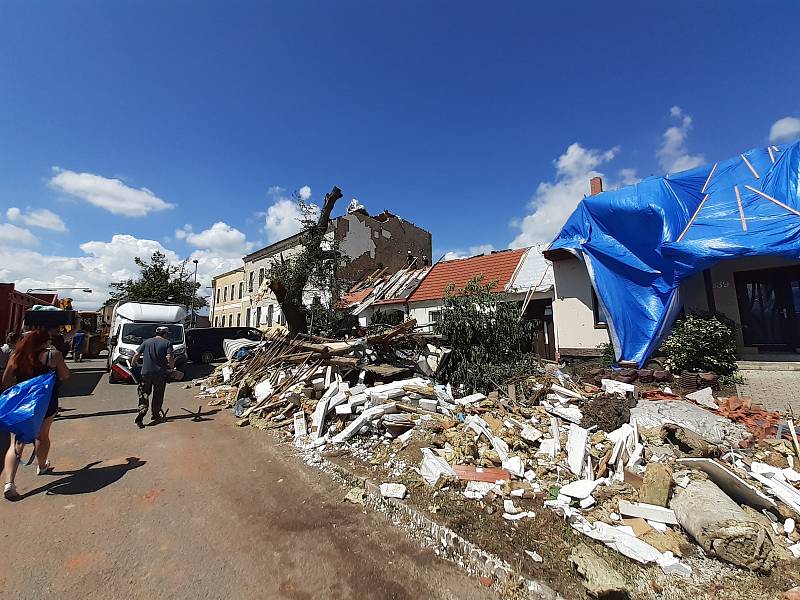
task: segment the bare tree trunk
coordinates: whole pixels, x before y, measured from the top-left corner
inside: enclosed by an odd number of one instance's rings
[[[273,279],[268,286],[275,296],[286,319],[287,327],[291,334],[307,333],[306,310],[302,302],[303,292],[308,282],[310,271],[302,273],[296,273],[294,278],[289,282]],[[342,197],[342,191],[335,185],[326,196],[319,217],[308,242],[303,251],[314,256],[322,256],[322,243],[329,224],[332,211],[337,200]]]

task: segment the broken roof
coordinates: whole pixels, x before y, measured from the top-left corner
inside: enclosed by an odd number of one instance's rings
[[[550,262],[544,258],[542,245],[528,248],[517,269],[505,288],[506,292],[512,293],[527,292],[545,292],[553,288],[553,276]]]
[[[800,141],[789,145],[753,149],[724,161],[663,177],[650,177],[634,185],[584,198],[551,244],[550,250],[565,250],[584,260],[599,301],[608,316],[609,331],[620,360],[628,360],[643,364],[668,331],[682,306],[678,287],[683,281],[722,260],[746,256],[774,255],[800,259]]]
[[[377,276],[374,274],[354,286],[342,299],[340,304],[344,307],[354,307],[352,313],[356,316],[370,305],[381,305],[405,303],[410,295],[429,272],[432,267],[427,267],[420,269],[404,269],[392,275],[382,275],[382,270]]]
[[[497,251],[488,254],[440,262],[433,266],[426,277],[409,298],[409,302],[443,299],[447,288],[452,283],[456,289],[461,289],[474,277],[482,275],[484,283],[497,282],[496,291],[504,291],[511,280],[527,250],[527,248]]]

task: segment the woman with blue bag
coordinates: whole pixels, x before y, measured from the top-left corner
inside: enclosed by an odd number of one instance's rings
[[[11,431],[11,443],[5,457],[4,470],[5,478],[4,495],[6,499],[14,500],[19,498],[14,481],[25,444],[35,441],[35,454],[38,461],[37,475],[43,475],[52,470],[48,460],[50,445],[49,431],[58,409],[58,384],[69,378],[71,374],[60,352],[50,347],[50,334],[45,330],[34,330],[25,335],[17,345],[9,360],[2,379],[3,392],[0,396],[0,425]]]

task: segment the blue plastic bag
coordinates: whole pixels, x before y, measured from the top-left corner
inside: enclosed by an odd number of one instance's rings
[[[54,391],[56,380],[56,372],[50,372],[14,385],[0,394],[0,425],[15,434],[20,443],[30,443],[34,442],[43,422]]]

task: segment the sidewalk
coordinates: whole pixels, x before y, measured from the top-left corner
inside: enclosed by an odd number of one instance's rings
[[[763,405],[767,409],[792,414],[800,415],[800,372],[796,371],[776,370],[741,370],[740,374],[744,380],[744,384],[737,384],[738,395],[751,397],[754,401]]]

